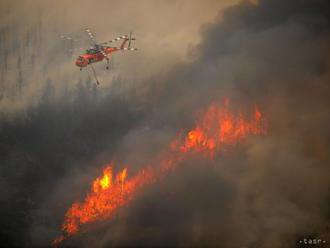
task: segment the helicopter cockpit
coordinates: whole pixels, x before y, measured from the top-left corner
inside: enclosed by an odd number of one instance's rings
[[[94,48],[90,48],[92,49],[88,49],[86,50],[86,54],[95,54],[99,53],[99,50],[98,50]]]

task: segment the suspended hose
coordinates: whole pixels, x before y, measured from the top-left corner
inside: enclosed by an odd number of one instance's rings
[[[91,68],[93,72],[94,77],[96,81],[96,84],[99,85],[100,84],[98,80],[96,72],[92,64],[90,64]]]

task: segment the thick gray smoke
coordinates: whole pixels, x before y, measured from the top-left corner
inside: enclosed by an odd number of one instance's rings
[[[1,122],[1,154],[3,162],[1,166],[2,204],[2,236],[7,238],[6,244],[22,246],[45,246],[59,234],[58,229],[65,211],[73,201],[83,198],[91,180],[100,172],[94,169],[115,157],[131,164],[142,164],[165,147],[171,136],[180,129],[187,130],[192,124],[195,110],[204,106],[213,100],[229,97],[235,106],[248,106],[257,103],[265,113],[269,124],[268,136],[251,138],[230,154],[217,157],[213,162],[197,157],[187,161],[169,177],[140,193],[136,200],[116,219],[87,226],[86,231],[67,241],[64,245],[82,247],[139,246],[296,247],[303,238],[315,238],[330,241],[329,230],[330,132],[328,127],[330,119],[330,61],[329,57],[330,25],[329,3],[325,0],[309,1],[260,0],[252,2],[245,1],[229,8],[212,23],[203,25],[201,29],[202,42],[189,49],[190,61],[171,64],[171,69],[157,77],[150,75],[148,82],[152,82],[141,99],[141,93],[131,90],[121,94],[108,94],[100,100],[96,90],[82,82],[76,96],[65,96],[59,101],[50,101],[50,89],[39,106],[26,112],[24,116],[5,116]]]

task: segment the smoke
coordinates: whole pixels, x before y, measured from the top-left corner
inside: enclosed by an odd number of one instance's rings
[[[52,79],[57,98],[66,87],[72,89],[79,80],[86,80],[91,73],[88,69],[80,72],[74,64],[76,57],[84,52],[90,45],[90,41],[84,30],[88,27],[95,33],[98,42],[103,42],[128,33],[132,31],[137,40],[131,45],[138,48],[139,52],[122,52],[111,55],[111,70],[106,72],[104,63],[97,64],[96,68],[101,84],[100,88],[106,91],[112,84],[112,80],[119,75],[127,81],[134,81],[134,87],[145,87],[146,82],[145,78],[152,75],[158,76],[168,70],[173,62],[187,59],[186,52],[187,47],[198,43],[200,39],[198,29],[201,23],[212,20],[219,10],[234,3],[230,1],[220,1],[208,0],[207,2],[198,0],[190,1],[156,1],[144,0],[139,2],[111,0],[113,1],[101,0],[94,2],[85,0],[81,1],[58,1],[54,3],[50,1],[28,0],[22,1],[18,4],[6,0],[1,2],[0,15],[1,22],[0,29],[0,35],[1,39],[0,54],[3,58],[1,70],[1,96],[0,108],[5,109],[19,109],[36,104],[35,100],[40,94],[48,78]],[[73,38],[73,55],[69,51],[71,47],[68,41],[60,38],[61,34]],[[18,60],[22,60],[19,67]]]
[[[329,154],[329,131],[327,127],[329,119],[329,21],[328,4],[324,1],[259,1],[257,5],[247,2],[230,8],[214,23],[203,25],[201,33],[204,40],[190,52],[195,56],[195,61],[179,64],[162,78],[157,80],[160,87],[155,104],[157,110],[153,118],[164,124],[178,128],[190,126],[193,111],[213,99],[230,96],[234,103],[245,104],[260,103],[269,118],[270,128],[268,137],[251,141],[235,153],[219,159],[212,163],[217,169],[209,169],[206,161],[190,161],[185,170],[177,174],[157,188],[148,192],[128,211],[132,211],[125,221],[94,239],[87,234],[83,242],[99,243],[95,240],[102,240],[100,248],[110,244],[129,246],[137,244],[154,246],[158,244],[171,245],[237,247],[292,247],[305,237],[328,239],[329,217]]]
[[[198,45],[188,47],[188,59],[166,60],[167,56],[160,56],[158,61],[166,61],[165,73],[153,67],[150,74],[145,63],[138,69],[142,71],[140,86],[146,88],[143,93],[132,90],[120,92],[116,87],[128,81],[124,79],[112,87],[112,92],[101,99],[85,101],[92,98],[93,93],[83,82],[78,95],[70,102],[65,95],[57,101],[40,105],[21,116],[5,116],[1,122],[2,164],[1,169],[3,192],[1,198],[4,206],[2,214],[3,230],[1,234],[11,244],[22,246],[46,246],[56,236],[65,211],[73,201],[83,198],[91,180],[99,174],[97,168],[115,158],[133,166],[129,170],[129,175],[164,148],[173,135],[180,129],[186,130],[193,124],[194,112],[215,99],[229,97],[234,105],[248,107],[257,102],[266,114],[269,124],[269,132],[266,137],[252,138],[232,152],[211,161],[196,157],[184,162],[181,168],[169,177],[140,193],[136,200],[120,213],[119,217],[104,223],[95,223],[86,227],[86,231],[64,244],[81,247],[136,246],[209,246],[232,247],[293,247],[302,239],[308,237],[318,238],[329,241],[329,159],[330,134],[328,129],[330,96],[329,85],[329,7],[327,1],[280,0],[261,0],[256,2],[244,1],[221,12],[215,20],[199,19],[210,23],[202,25],[200,33],[201,40]],[[146,7],[152,10],[157,7],[173,10],[173,4],[184,4],[178,0],[168,5],[162,2]],[[162,35],[149,33],[153,41]],[[153,49],[148,59],[155,59]],[[186,34],[181,34],[175,40],[181,40]],[[75,18],[81,21],[79,14],[73,14]],[[208,6],[217,7],[211,0]],[[191,4],[197,8],[203,4]],[[164,18],[168,17],[168,12],[164,11]],[[148,23],[150,30],[156,27]],[[169,27],[163,27],[167,33]]]

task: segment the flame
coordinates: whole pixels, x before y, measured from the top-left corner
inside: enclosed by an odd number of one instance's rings
[[[255,107],[254,114],[254,118],[251,119],[245,118],[242,112],[235,114],[230,111],[229,104],[229,100],[225,99],[223,103],[223,107],[219,108],[216,103],[211,104],[205,112],[198,119],[195,125],[195,128],[188,132],[182,145],[179,141],[172,142],[171,147],[172,150],[178,150],[183,153],[192,152],[198,152],[213,158],[216,152],[221,150],[226,145],[232,145],[241,141],[250,135],[264,134],[266,133],[265,122],[261,112],[256,105]]]
[[[96,178],[92,184],[90,192],[82,203],[74,203],[65,215],[65,220],[62,226],[62,230],[68,235],[72,235],[78,232],[80,225],[93,221],[106,218],[114,213],[115,210],[124,205],[130,200],[136,190],[148,183],[152,182],[153,178],[153,172],[149,169],[145,169],[140,172],[129,180],[126,180],[127,174],[127,169],[125,168],[116,175],[115,180],[113,180],[112,167],[115,164],[113,163],[105,167],[103,171],[103,176]]]
[[[104,168],[103,172],[103,176],[96,179],[95,180],[93,183],[93,192],[99,192],[102,190],[108,189],[108,188],[112,186],[113,182],[112,181],[113,176],[112,173],[112,167],[110,166],[108,166]]]
[[[176,168],[178,165],[192,153],[199,153],[213,160],[216,153],[221,153],[225,150],[225,146],[237,144],[250,135],[266,134],[266,128],[264,116],[256,105],[254,109],[254,115],[250,119],[244,116],[242,112],[233,113],[229,107],[229,100],[225,99],[220,107],[217,103],[212,103],[206,110],[198,116],[195,125],[183,138],[181,134],[169,144],[169,150],[166,155],[156,159],[153,163],[160,164],[158,171],[156,166],[148,166],[137,173],[135,176],[128,178],[127,168],[123,169],[114,176],[112,169],[115,163],[108,164],[103,170],[103,175],[97,178],[92,182],[90,191],[82,203],[75,202],[66,213],[64,222],[62,226],[62,230],[64,234],[53,241],[53,245],[57,246],[66,238],[78,232],[83,224],[99,220],[108,219],[115,216],[117,210],[129,203],[140,189],[154,182]]]

